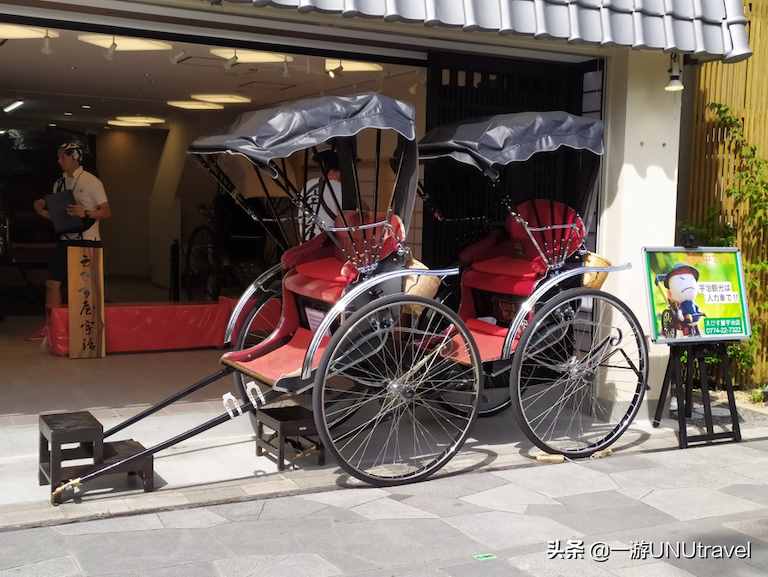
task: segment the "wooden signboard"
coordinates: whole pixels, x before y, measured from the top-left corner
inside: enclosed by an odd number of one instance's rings
[[[82,242],[68,247],[68,287],[69,331],[69,358],[101,358],[105,356],[106,350],[104,319],[104,297],[103,250],[100,243],[90,242]]]

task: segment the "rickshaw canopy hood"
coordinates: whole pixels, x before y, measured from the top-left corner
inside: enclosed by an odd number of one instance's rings
[[[450,157],[459,162],[475,167],[494,180],[499,177],[498,167],[514,162],[526,161],[536,153],[556,150],[563,146],[581,150],[588,150],[598,155],[603,155],[603,125],[602,120],[574,115],[561,111],[546,112],[527,112],[498,115],[467,120],[440,126],[429,132],[419,143],[419,155],[422,160]]]
[[[239,117],[227,134],[198,138],[189,148],[189,153],[198,154],[239,153],[248,157],[261,166],[268,167],[273,160],[287,158],[296,152],[322,144],[334,138],[354,136],[367,128],[394,130],[408,140],[415,140],[414,110],[410,105],[381,94],[373,93],[364,93],[351,96],[328,96],[299,100],[272,108],[245,113]]]

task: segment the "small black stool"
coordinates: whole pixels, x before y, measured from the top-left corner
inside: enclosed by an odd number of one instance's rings
[[[44,485],[50,483],[52,492],[64,481],[81,477],[99,467],[116,463],[145,450],[144,446],[134,440],[125,440],[103,443],[103,425],[89,412],[79,412],[43,415],[39,416],[40,430],[39,461],[39,484]],[[144,457],[117,468],[112,472],[137,475],[141,478],[144,491],[154,491],[154,465],[153,454]],[[93,464],[62,467],[62,462],[77,459],[93,459]],[[80,447],[62,450],[62,445],[78,443]]]
[[[317,463],[321,466],[325,464],[324,449],[320,441],[312,438],[317,435],[312,412],[302,406],[287,406],[261,409],[256,411],[257,430],[256,439],[256,455],[261,456],[265,453],[276,458],[279,472],[285,470],[286,444],[290,443],[296,451],[295,458],[304,452],[302,443],[309,444],[308,449],[314,449],[318,451]],[[265,438],[264,431],[265,426],[274,432],[270,439]],[[270,442],[277,436],[277,446]]]
[[[40,415],[39,420],[39,482],[41,486],[50,483],[52,493],[60,483],[68,478],[68,469],[62,469],[62,462],[77,459],[93,459],[93,465],[101,465],[104,461],[103,426],[90,412],[77,412],[56,414]],[[67,449],[62,449],[62,445],[78,443],[80,447]]]

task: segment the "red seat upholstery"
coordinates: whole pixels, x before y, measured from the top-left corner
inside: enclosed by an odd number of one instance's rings
[[[250,359],[244,358],[242,354],[238,355],[230,353],[222,357],[222,362],[263,383],[273,385],[280,379],[286,377],[298,376],[300,372],[307,349],[312,338],[312,334],[309,330],[299,327],[288,342],[260,356]],[[316,368],[329,340],[326,336],[321,343],[311,365]]]
[[[331,304],[335,304],[341,297],[348,283],[349,282],[334,282],[323,279],[312,278],[297,272],[288,276],[284,280],[285,287],[292,293]]]
[[[344,262],[335,257],[327,257],[316,260],[300,263],[296,268],[297,272],[312,279],[318,280],[322,280],[333,283],[342,283],[346,284],[350,278],[349,274],[344,274]]]
[[[312,260],[301,263],[296,266],[296,272],[285,278],[285,286],[293,293],[331,304],[337,302],[341,297],[345,288],[356,276],[356,271],[348,264],[334,256],[329,256],[316,260]]]

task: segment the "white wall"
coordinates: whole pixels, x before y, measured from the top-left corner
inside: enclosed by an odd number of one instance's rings
[[[668,55],[655,52],[617,50],[607,60],[606,160],[598,243],[599,252],[615,264],[630,262],[633,270],[610,275],[604,289],[628,303],[640,321],[647,335],[650,331],[644,273],[641,251],[642,247],[673,245],[675,236],[675,226],[681,103],[681,94],[663,91],[668,79]],[[667,346],[650,346],[651,355],[648,399],[658,398],[666,364]]]

